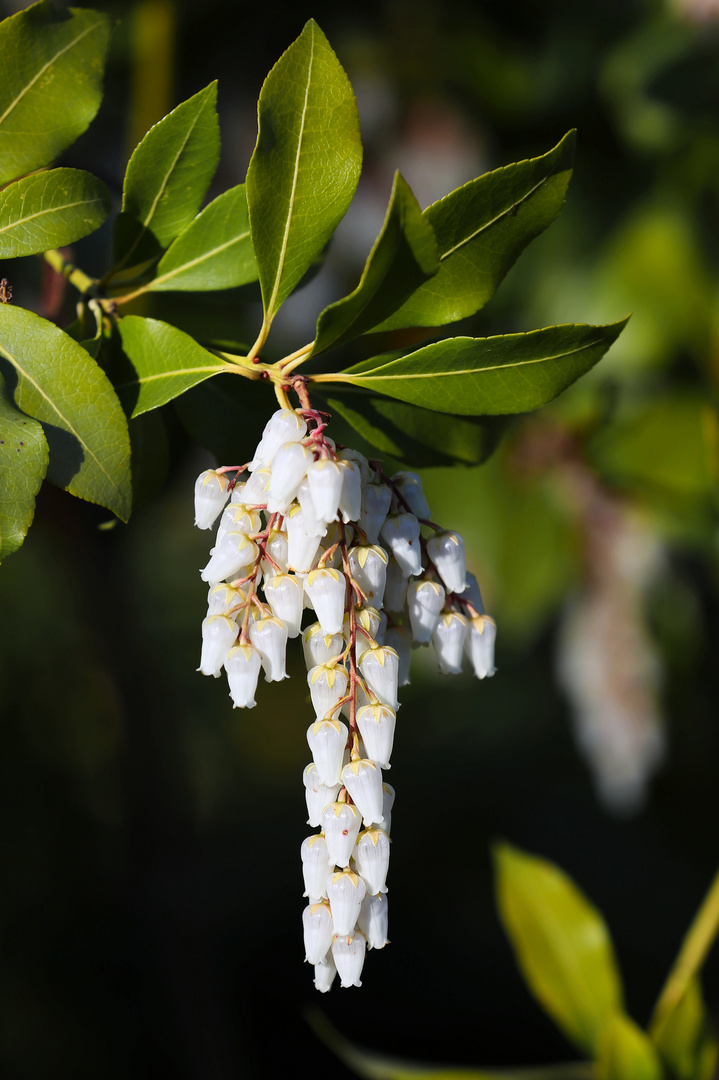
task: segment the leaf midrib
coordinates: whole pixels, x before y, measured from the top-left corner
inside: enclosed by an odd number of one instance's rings
[[[147,375],[131,381],[116,385],[115,389],[118,391],[137,386],[141,386],[149,382],[188,374],[205,373],[218,373],[223,371],[234,370],[235,365],[227,364],[207,366],[188,368],[184,368]]]
[[[103,199],[99,198],[93,199],[85,199],[74,202],[51,207],[15,220],[7,225],[0,227],[0,234],[24,225],[36,218],[81,206],[89,206],[99,203],[103,203]]]
[[[191,260],[187,261],[176,268],[164,274],[154,278],[149,288],[153,288],[158,284],[171,279],[181,273],[198,265],[230,247],[234,244],[238,243],[250,236],[249,230]]]

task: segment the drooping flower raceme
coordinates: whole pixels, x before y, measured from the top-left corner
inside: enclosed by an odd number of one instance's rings
[[[393,789],[382,776],[390,767],[399,703],[397,690],[408,682],[411,648],[433,644],[442,674],[459,674],[466,655],[480,680],[493,674],[496,625],[484,612],[476,578],[466,572],[463,538],[432,523],[419,476],[405,471],[391,478],[356,451],[335,448],[318,413],[310,409],[280,409],[270,418],[249,465],[205,471],[197,480],[195,518],[199,528],[210,528],[219,517],[218,534],[202,577],[210,586],[199,671],[217,677],[225,670],[234,707],[253,708],[260,672],[268,682],[286,679],[285,654],[288,638],[301,637],[314,716],[305,734],[313,759],[303,772],[309,825],[320,830],[303,840],[301,855],[307,902],[303,917],[306,960],[314,965],[316,989],[327,992],[338,973],[342,987],[359,986],[366,949],[382,949],[387,942],[387,886]]]

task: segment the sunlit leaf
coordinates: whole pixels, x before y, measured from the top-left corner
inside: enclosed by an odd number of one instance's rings
[[[696,1072],[699,1041],[706,1023],[706,1012],[698,978],[694,977],[690,980],[684,993],[674,1009],[666,1017],[660,1025],[650,1027],[650,1034],[661,1056],[680,1080],[693,1080]]]
[[[24,178],[0,191],[0,257],[11,258],[35,254],[72,243],[99,228],[111,210],[111,198],[105,185],[90,173],[73,169],[59,168]]]
[[[610,1018],[600,1036],[596,1064],[596,1080],[661,1080],[663,1071],[655,1050],[648,1036],[625,1014],[617,1012]]]
[[[0,375],[0,561],[20,547],[31,524],[34,516],[35,499],[47,471],[48,459],[48,448],[41,424],[18,411],[13,405],[3,380]]]

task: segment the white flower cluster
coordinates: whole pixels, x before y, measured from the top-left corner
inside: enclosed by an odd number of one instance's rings
[[[484,614],[477,580],[466,572],[462,537],[433,525],[419,477],[406,471],[386,478],[377,464],[351,449],[336,450],[317,411],[280,409],[270,418],[250,464],[201,473],[195,488],[196,526],[210,529],[222,511],[212,556],[200,575],[209,585],[209,610],[202,627],[201,673],[218,677],[224,667],[234,706],[253,708],[260,668],[269,682],[284,679],[287,640],[301,635],[315,717],[306,734],[313,760],[303,772],[310,825],[321,830],[303,841],[301,850],[307,905],[303,915],[306,958],[315,967],[315,987],[326,993],[338,971],[342,987],[358,986],[366,949],[381,948],[388,942],[386,884],[390,847],[390,821],[394,792],[381,773],[389,769],[398,707],[398,687],[408,683],[411,647],[433,643],[443,674],[460,673],[464,653],[479,678],[494,674],[495,623]],[[312,609],[316,620],[302,630],[303,610]],[[246,468],[249,479],[238,482]]]

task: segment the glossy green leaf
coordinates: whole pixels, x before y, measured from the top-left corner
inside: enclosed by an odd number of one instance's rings
[[[399,310],[375,329],[387,330],[413,326],[440,326],[474,314],[488,301],[523,249],[557,217],[563,206],[573,164],[576,134],[572,130],[548,154],[489,172],[454,191],[425,210],[424,215],[435,231],[440,253],[440,271],[430,282],[420,287]]]
[[[351,86],[328,41],[314,20],[310,20],[294,43],[286,50],[264,81],[258,104],[258,140],[247,172],[247,194],[253,246],[257,262],[267,325],[324,247],[349,207],[359,178],[362,154],[356,103]]]
[[[0,305],[0,363],[16,406],[43,425],[50,452],[48,478],[74,495],[108,508],[124,521],[128,519],[131,505],[130,452],[127,423],[118,399],[105,373],[80,345],[54,325],[30,312],[11,304]]]
[[[250,237],[245,186],[240,185],[225,192],[208,205],[175,240],[164,254],[156,269],[156,275],[146,288],[153,291],[207,291],[233,288],[257,280],[257,270]]]
[[[49,2],[40,2],[0,22],[0,65],[4,74],[0,83],[0,185],[47,165],[78,138],[94,118],[102,97],[102,76],[111,23],[106,15],[89,9],[59,9]]]
[[[685,991],[678,1003],[659,1026],[650,1028],[650,1034],[656,1047],[664,1060],[680,1080],[693,1080],[696,1073],[699,1042],[706,1023],[706,1012],[698,977],[693,977],[689,982]]]
[[[627,321],[622,321],[608,326],[562,325],[525,333],[484,338],[459,337],[436,342],[400,358],[387,361],[383,356],[362,362],[341,373],[312,376],[314,383],[344,382],[438,411],[461,415],[503,415],[533,410],[549,402],[580,376],[592,368],[616,339]]]
[[[499,844],[494,847],[497,901],[502,922],[513,946],[518,964],[531,991],[568,1038],[584,1050],[594,1053],[603,1028],[615,1011],[622,1008],[622,991],[618,968],[606,925],[601,915],[561,870],[546,860],[529,855],[507,844]]]
[[[327,307],[319,316],[313,355],[352,339],[370,329],[393,312],[424,282],[432,278],[439,270],[439,254],[433,230],[423,215],[411,190],[398,171],[395,176],[388,207],[383,225],[366,263],[359,284],[351,294]]]
[[[188,335],[167,323],[137,316],[125,316],[118,324],[122,350],[128,363],[124,375],[115,379],[115,387],[126,411],[133,418],[166,403],[198,383],[220,372],[234,370],[233,366],[221,360],[200,346]]]
[[[486,460],[496,448],[507,422],[504,417],[456,417],[359,391],[325,396],[324,399],[330,411],[339,415],[376,451],[408,466],[418,468],[457,464],[476,465]]]
[[[20,547],[31,524],[34,516],[35,499],[46,473],[48,464],[48,448],[41,424],[15,409],[3,379],[0,375],[0,561]]]
[[[0,191],[0,257],[10,258],[32,255],[70,244],[99,228],[110,212],[112,204],[106,185],[89,173],[69,168],[59,168],[24,178]]]
[[[596,1061],[596,1080],[661,1080],[663,1071],[655,1050],[648,1037],[627,1015],[617,1012],[610,1018],[600,1036]]]
[[[217,166],[220,151],[219,124],[216,110],[217,84],[214,82],[180,105],[150,129],[131,156],[124,180],[122,210],[115,223],[115,273],[123,267],[134,266],[157,256],[188,226],[199,210]]]

